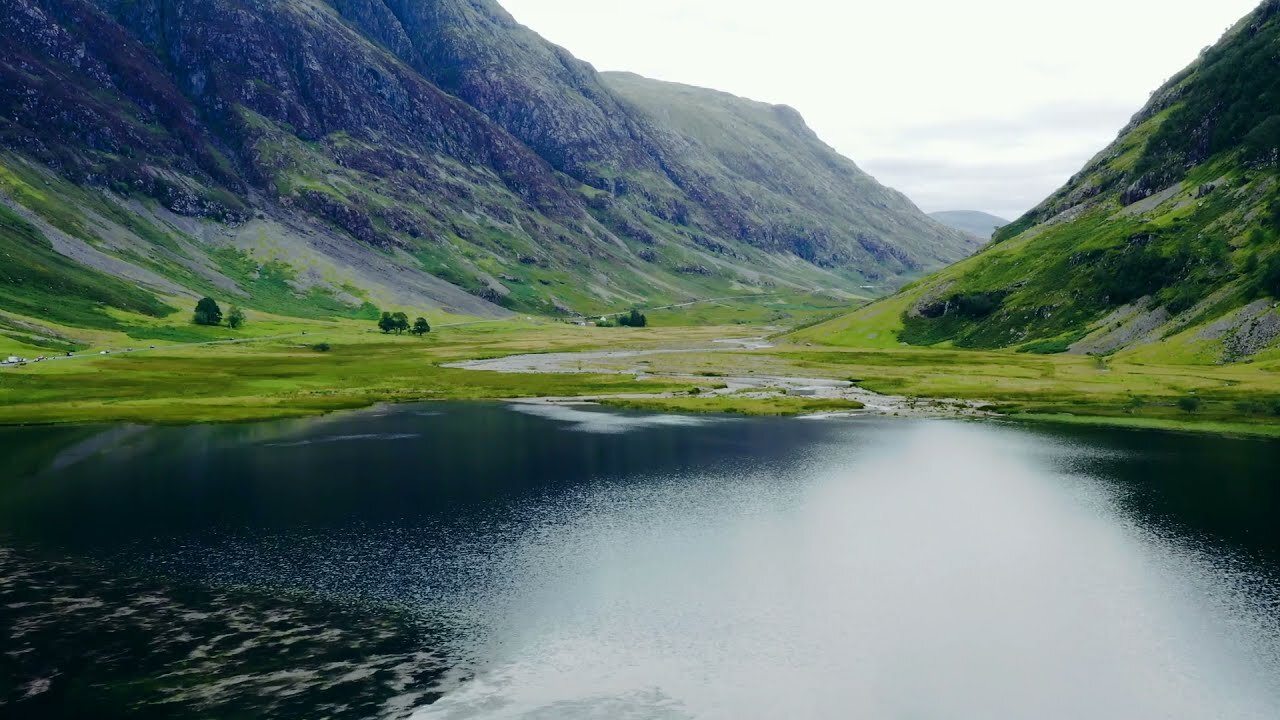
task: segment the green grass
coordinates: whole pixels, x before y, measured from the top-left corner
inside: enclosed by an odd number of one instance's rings
[[[258,261],[246,252],[224,247],[213,254],[224,274],[233,279],[240,288],[248,292],[251,300],[245,301],[254,307],[272,313],[294,317],[320,319],[331,318],[376,319],[379,310],[368,302],[355,306],[342,301],[325,289],[314,287],[303,293],[298,292],[291,283],[296,279],[296,272],[289,264],[276,260]]]
[[[440,367],[450,361],[535,352],[568,352],[594,349],[708,347],[714,339],[742,335],[742,327],[582,328],[555,322],[514,320],[445,327],[452,319],[435,314],[429,318],[437,330],[424,338],[382,335],[367,321],[288,318],[251,312],[249,325],[239,331],[191,326],[187,314],[151,318],[112,311],[112,319],[136,336],[138,327],[165,338],[157,350],[41,363],[0,372],[0,424],[128,421],[154,423],[237,421],[309,415],[385,402],[553,396],[683,393],[671,398],[609,400],[613,406],[660,411],[785,415],[857,409],[857,402],[783,396],[763,398],[687,394],[695,386],[712,387],[720,376],[796,376],[851,380],[872,391],[917,398],[983,401],[1010,418],[1271,436],[1280,426],[1280,354],[1242,364],[1196,365],[1153,361],[1149,356],[1120,353],[1101,362],[1093,357],[900,346],[853,348],[791,344],[749,352],[677,352],[616,360],[619,371],[641,364],[650,380],[636,381],[630,374],[502,374]],[[122,331],[69,329],[53,326],[51,330],[94,348],[146,347]],[[165,341],[221,339],[230,336],[250,342],[165,348]],[[1177,400],[1193,395],[1202,401],[1193,413],[1180,411]],[[671,380],[672,376],[701,376],[703,381]],[[313,349],[319,343],[329,344],[328,353]]]
[[[695,384],[655,378],[638,381],[627,375],[570,375],[504,374],[439,367],[446,361],[545,350],[577,350],[589,344],[616,345],[616,333],[553,324],[491,323],[437,330],[426,337],[389,336],[369,330],[364,323],[347,322],[298,324],[310,328],[307,336],[228,345],[205,345],[48,362],[0,372],[0,424],[64,423],[122,421],[158,423],[233,421],[309,415],[385,402],[641,393],[688,392]],[[629,343],[662,342],[667,336],[641,331],[629,334]],[[259,333],[274,329],[260,319],[255,326]],[[330,350],[322,353],[313,350],[317,343],[328,343]]]
[[[96,328],[114,328],[120,325],[104,309],[117,308],[145,315],[162,316],[173,309],[151,294],[116,278],[81,265],[56,252],[46,238],[33,226],[8,208],[0,205],[0,307],[18,314],[66,325]]]
[[[1280,423],[1267,424],[1238,422],[1215,420],[1199,420],[1195,421],[1164,418],[1136,417],[1080,416],[1065,414],[1034,414],[1028,413],[1009,416],[1011,420],[1040,423],[1081,425],[1183,432],[1197,432],[1227,435],[1280,438]]]
[[[663,309],[646,309],[640,306],[650,322],[657,326],[771,325],[795,326],[828,316],[847,308],[850,301],[823,296],[798,293],[770,293],[754,297],[734,297],[723,300],[707,301],[688,306]]]
[[[1120,426],[1141,425],[1219,432],[1222,426],[1261,428],[1266,435],[1280,427],[1280,418],[1270,411],[1280,403],[1280,360],[1239,365],[1165,365],[1135,362],[1120,354],[1100,363],[1097,358],[1075,355],[1041,355],[1004,351],[988,352],[918,348],[804,351],[780,348],[773,354],[801,374],[854,379],[862,386],[875,392],[925,398],[953,398],[989,402],[1002,413],[1029,419],[1056,417],[1090,418],[1090,422]],[[1204,401],[1195,413],[1178,410],[1177,399],[1193,395]]]

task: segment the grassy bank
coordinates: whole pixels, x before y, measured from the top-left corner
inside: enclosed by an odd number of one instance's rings
[[[1072,355],[1039,355],[930,349],[895,349],[841,350],[779,349],[775,356],[805,373],[850,379],[875,392],[925,398],[955,398],[990,402],[997,412],[1030,421],[1079,422],[1100,425],[1188,430],[1200,432],[1280,435],[1280,362],[1226,365],[1189,365],[1137,363],[1120,358],[1106,359]]]
[[[1164,364],[1073,355],[1047,355],[905,347],[840,348],[811,345],[782,345],[765,350],[741,353],[687,353],[647,356],[648,369],[657,374],[812,377],[850,380],[867,389],[885,394],[928,400],[950,398],[980,402],[1005,415],[1029,421],[1077,422],[1126,427],[1145,427],[1219,433],[1274,435],[1280,433],[1280,360],[1220,365]],[[689,410],[704,407],[707,401],[689,400]]]
[[[566,351],[620,344],[639,347],[698,340],[706,331],[642,331],[580,328],[554,323],[487,323],[440,329],[423,338],[372,333],[364,324],[344,321],[294,326],[297,335],[232,344],[157,347],[136,352],[49,361],[0,371],[0,424],[29,424],[122,421],[156,423],[239,421],[310,415],[386,402],[688,391],[697,384],[651,377],[640,381],[626,375],[558,375],[506,374],[446,368],[439,365],[455,360],[529,352]]]
[[[431,317],[436,330],[423,338],[380,334],[366,321],[276,318],[258,314],[244,330],[194,328],[182,319],[120,318],[129,331],[66,331],[83,344],[116,352],[0,370],[0,425],[120,421],[154,423],[237,421],[310,415],[386,402],[558,396],[677,393],[678,397],[610,400],[612,406],[657,411],[787,415],[855,409],[856,403],[797,397],[700,396],[687,394],[693,387],[714,388],[724,376],[829,378],[853,381],[871,391],[920,399],[922,403],[944,398],[978,401],[1011,418],[1035,422],[1061,422],[1280,437],[1280,358],[1221,365],[1178,363],[1140,355],[1108,358],[908,347],[873,339],[869,347],[832,347],[800,342],[749,352],[677,352],[593,362],[615,372],[643,368],[646,380],[630,374],[508,374],[445,368],[447,362],[534,352],[709,347],[715,339],[760,334],[759,326],[584,328],[546,320],[473,322],[465,318]],[[233,344],[185,344],[228,337],[243,341]],[[704,381],[671,380],[675,375],[700,376]]]

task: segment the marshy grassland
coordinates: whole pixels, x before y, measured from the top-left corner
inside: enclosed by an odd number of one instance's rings
[[[856,403],[822,398],[702,395],[726,375],[850,380],[872,392],[918,399],[923,406],[946,399],[982,402],[985,408],[1012,419],[1280,436],[1280,358],[1216,365],[1166,361],[1146,355],[1098,357],[909,347],[876,337],[859,347],[824,345],[811,329],[772,337],[773,347],[743,351],[713,341],[779,332],[777,325],[694,324],[637,329],[581,327],[544,319],[485,321],[433,315],[434,331],[424,337],[380,334],[368,320],[315,320],[254,314],[245,329],[202,328],[186,324],[183,318],[130,320],[131,333],[74,330],[78,356],[0,370],[0,424],[27,424],[101,422],[176,423],[242,421],[320,414],[385,402],[626,395],[606,401],[613,406],[650,410],[782,415],[855,409]],[[588,364],[608,372],[502,373],[441,367],[444,363],[519,354],[624,349],[673,351]],[[145,339],[138,339],[138,322],[150,323]]]
[[[265,338],[224,344],[173,345],[115,344],[112,354],[50,360],[0,371],[0,424],[21,424],[120,421],[158,423],[237,421],[309,415],[388,402],[689,391],[694,385],[655,378],[640,381],[622,375],[510,375],[443,368],[440,363],[471,358],[554,350],[569,351],[618,342],[622,329],[581,328],[560,323],[510,321],[442,327],[424,337],[383,335],[361,321],[295,322],[269,330],[261,320],[253,330]],[[638,347],[708,337],[708,329],[635,333],[625,341]],[[224,328],[218,338],[231,336]]]

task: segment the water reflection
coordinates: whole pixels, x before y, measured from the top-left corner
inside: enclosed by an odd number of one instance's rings
[[[81,676],[149,677],[178,662],[159,690],[142,682],[111,698],[158,714],[259,707],[261,716],[547,717],[1275,718],[1280,714],[1280,618],[1277,443],[1139,433],[1005,428],[996,425],[859,419],[833,421],[676,419],[575,408],[452,405],[388,410],[309,421],[221,427],[15,430],[0,434],[0,447],[25,448],[25,471],[0,490],[0,526],[13,549],[0,592],[38,598],[37,585],[62,584],[61,596],[96,596],[105,616],[136,605],[137,595],[183,596],[183,613],[160,613],[97,669],[77,667]],[[92,649],[109,633],[48,606],[40,614],[41,637],[65,639],[15,667],[25,683],[47,677],[45,717],[70,709],[61,645]],[[271,633],[239,639],[261,649],[249,671],[221,647],[197,664],[147,651],[148,632],[204,644],[235,617],[275,617],[275,606],[291,609]],[[312,641],[303,652],[280,654],[280,642],[302,628]],[[371,634],[384,640],[380,650],[350,640]],[[12,568],[48,568],[39,583]],[[124,595],[100,589],[117,583],[136,588]],[[31,621],[25,610],[9,608],[15,624]],[[187,628],[190,611],[213,619]]]

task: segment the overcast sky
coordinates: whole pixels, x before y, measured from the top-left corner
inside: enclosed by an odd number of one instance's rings
[[[629,70],[651,77],[703,86],[797,108],[822,138],[884,182],[905,192],[925,210],[976,209],[1014,218],[1046,197],[1111,140],[1153,91],[1258,4],[1256,0],[572,0],[499,0],[518,20],[602,70]]]

